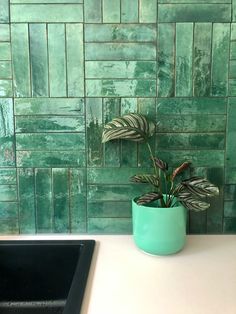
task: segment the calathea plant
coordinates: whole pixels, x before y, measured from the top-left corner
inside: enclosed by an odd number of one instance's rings
[[[146,183],[152,185],[152,191],[140,196],[136,201],[140,206],[154,201],[159,200],[161,207],[174,207],[178,201],[184,205],[187,209],[198,211],[206,210],[211,205],[204,198],[219,195],[219,189],[205,178],[196,176],[185,179],[181,181],[178,175],[190,167],[190,162],[186,161],[172,171],[168,171],[168,164],[154,155],[148,140],[155,133],[155,124],[143,115],[135,113],[131,113],[123,116],[115,118],[104,126],[102,137],[102,142],[105,143],[111,140],[121,139],[146,143],[153,166],[153,174],[137,174],[131,177],[131,182],[142,183]]]

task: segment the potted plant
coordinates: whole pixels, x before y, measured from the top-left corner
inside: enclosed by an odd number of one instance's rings
[[[206,210],[210,205],[205,198],[219,195],[219,189],[205,178],[194,176],[184,180],[180,174],[190,167],[190,161],[185,161],[177,168],[169,170],[166,162],[154,156],[148,140],[155,132],[155,124],[143,115],[135,113],[131,113],[123,116],[115,118],[104,126],[102,137],[102,142],[105,143],[111,140],[121,139],[146,143],[153,166],[153,173],[147,174],[136,174],[131,177],[131,182],[151,184],[152,188],[149,192],[137,197],[132,200],[132,215],[134,240],[137,246],[142,250],[148,253],[158,255],[165,255],[175,253],[181,250],[185,244],[186,236],[186,210],[200,211]]]

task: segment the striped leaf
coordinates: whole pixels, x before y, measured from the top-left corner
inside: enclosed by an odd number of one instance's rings
[[[145,116],[140,114],[132,113],[121,117],[115,118],[110,122],[105,125],[102,136],[102,142],[104,143],[110,141],[110,140],[121,139],[129,140],[139,142],[148,140],[146,139],[153,135],[155,130],[155,126],[153,122],[147,120]]]
[[[190,192],[192,194],[196,195],[200,197],[209,196],[215,196],[219,194],[219,189],[214,184],[210,183],[207,179],[200,177],[192,177],[192,178],[182,181],[182,185],[185,187],[186,191]]]
[[[159,181],[157,176],[156,175],[142,174],[140,175],[135,175],[130,178],[131,183],[132,182],[141,183],[148,183],[152,184],[152,185],[157,187],[159,185]]]
[[[153,161],[157,167],[164,171],[167,171],[168,169],[168,164],[162,160],[156,157],[153,157]]]
[[[203,211],[210,207],[210,204],[201,200],[195,198],[191,196],[191,194],[186,193],[186,195],[179,195],[179,199],[181,204],[185,207],[190,210],[199,211]]]
[[[156,192],[151,192],[147,193],[138,198],[138,200],[136,201],[138,205],[144,205],[156,200],[163,198],[164,197],[160,194]]]

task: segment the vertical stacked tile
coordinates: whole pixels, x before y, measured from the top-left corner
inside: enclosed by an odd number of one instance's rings
[[[157,137],[157,150],[160,156],[168,160],[173,167],[184,160],[191,160],[197,174],[206,176],[220,187],[220,196],[215,204],[213,199],[211,209],[203,213],[190,213],[189,222],[189,233],[217,233],[222,232],[223,208],[223,195],[225,156],[225,134],[227,109],[228,81],[229,70],[228,66],[230,35],[231,9],[231,1],[210,0],[208,1],[158,0],[158,7],[158,95],[157,114],[160,120],[159,133]]]
[[[11,26],[14,88],[15,104],[14,108],[15,120],[16,152],[16,164],[18,168],[19,207],[20,233],[51,232],[86,232],[86,174],[84,169],[86,164],[85,149],[84,87],[83,42],[83,1],[77,0],[71,1],[59,0],[50,2],[42,0],[30,0],[24,3],[18,0],[11,0]]]
[[[9,0],[2,0],[0,3],[0,233],[18,233],[18,219],[17,186],[17,182],[15,166],[15,151],[14,128],[13,108],[12,93],[12,81],[11,58],[10,36],[9,23]]]

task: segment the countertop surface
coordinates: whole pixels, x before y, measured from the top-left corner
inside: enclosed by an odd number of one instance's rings
[[[138,250],[134,244],[132,236],[126,235],[88,235],[84,236],[75,235],[71,236],[38,236],[0,237],[0,240],[7,239],[96,239],[96,245],[86,290],[81,314],[236,314],[236,235],[188,235],[185,248],[177,254],[168,256],[150,256]]]

